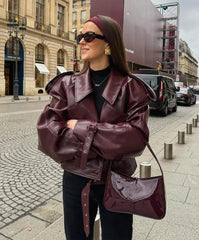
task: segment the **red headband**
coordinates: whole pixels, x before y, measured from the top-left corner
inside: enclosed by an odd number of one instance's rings
[[[103,27],[101,21],[99,17],[96,16],[91,18],[86,22],[90,22],[89,21],[94,23],[100,30],[104,35]]]

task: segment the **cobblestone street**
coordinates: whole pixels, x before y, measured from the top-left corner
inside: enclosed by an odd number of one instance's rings
[[[2,116],[0,114],[0,126],[1,130],[0,135],[0,164],[1,168],[0,173],[0,229],[11,223],[21,217],[25,215],[31,210],[36,208],[61,191],[61,180],[62,171],[58,165],[43,154],[37,149],[37,141],[36,122],[41,111],[37,110],[28,112],[9,114]]]

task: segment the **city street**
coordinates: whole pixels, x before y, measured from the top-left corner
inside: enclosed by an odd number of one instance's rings
[[[62,170],[59,165],[39,151],[37,148],[37,140],[36,123],[40,113],[44,107],[50,100],[46,99],[42,101],[32,101],[29,98],[29,101],[0,103],[0,125],[1,129],[0,136],[0,210],[0,240],[4,240],[8,239],[13,240],[29,240],[33,238],[25,238],[19,233],[14,233],[14,229],[10,230],[9,226],[15,226],[24,217],[33,215],[40,220],[41,216],[38,209],[48,201],[54,199],[59,203],[63,200],[61,199],[62,183]],[[159,151],[162,147],[153,145],[153,142],[157,141],[156,137],[161,131],[169,134],[164,138],[167,139],[169,135],[174,140],[174,134],[169,133],[171,129],[175,129],[176,133],[178,129],[176,127],[186,123],[199,113],[199,103],[197,100],[197,104],[190,107],[184,106],[178,106],[177,112],[169,114],[167,117],[162,117],[157,114],[152,113],[149,118],[149,123],[150,133],[152,140],[152,147],[155,151]],[[61,212],[50,216],[50,219],[45,218],[46,227],[63,215]],[[33,231],[30,225],[29,232]],[[53,238],[48,240],[54,240]]]

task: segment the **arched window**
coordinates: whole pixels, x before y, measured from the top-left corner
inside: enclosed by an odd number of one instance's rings
[[[6,49],[7,53],[5,54],[10,55],[16,56],[16,57],[20,55],[20,43],[18,39],[13,37],[10,37],[7,42],[6,45]]]
[[[44,59],[45,61],[44,56],[44,46],[43,48],[42,44],[38,44],[35,49],[35,62],[42,63],[44,63]]]
[[[57,65],[60,66],[64,66],[64,52],[61,48],[57,53]]]
[[[38,88],[44,88],[45,82],[45,74],[49,74],[50,73],[48,69],[45,65],[44,62],[45,58],[44,47],[42,44],[38,44],[35,48],[35,87]]]
[[[61,48],[59,51],[58,49],[57,56],[57,76],[59,74],[67,71],[64,66],[64,52]]]

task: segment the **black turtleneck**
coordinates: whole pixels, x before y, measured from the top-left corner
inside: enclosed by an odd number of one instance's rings
[[[108,81],[111,69],[112,68],[108,67],[106,69],[95,71],[91,69],[90,68],[90,73],[91,81],[93,89],[93,94],[96,107],[99,118],[100,118],[100,116],[103,104],[104,104],[105,100],[102,96],[103,91]]]

